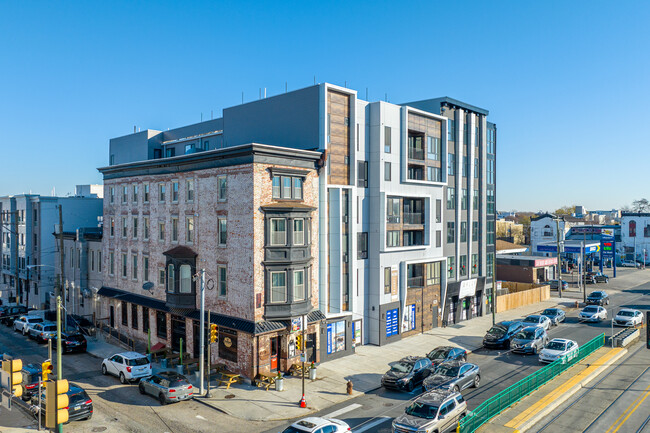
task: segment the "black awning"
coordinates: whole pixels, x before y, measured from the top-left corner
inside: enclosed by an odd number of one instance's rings
[[[103,286],[98,291],[99,296],[107,297],[121,300],[154,309],[166,312],[169,312],[169,308],[167,307],[165,302],[154,298],[133,293],[109,287]]]

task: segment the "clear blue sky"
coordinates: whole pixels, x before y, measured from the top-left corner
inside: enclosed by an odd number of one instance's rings
[[[164,129],[197,122],[241,102],[242,90],[246,101],[258,98],[259,88],[266,87],[268,96],[283,92],[286,81],[290,90],[325,81],[355,88],[363,98],[368,87],[370,100],[388,99],[394,103],[447,95],[490,110],[490,120],[498,124],[498,210],[552,210],[564,205],[583,204],[589,209],[615,208],[650,195],[649,139],[645,129],[650,122],[650,54],[650,2],[556,1],[530,2],[304,2],[140,2],[4,1],[0,7],[0,195],[28,192],[50,194],[54,186],[59,196],[73,191],[75,184],[102,182],[96,168],[108,164],[108,139],[133,132],[133,127]]]

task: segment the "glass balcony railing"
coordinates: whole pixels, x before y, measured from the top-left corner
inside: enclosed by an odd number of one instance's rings
[[[423,224],[423,219],[424,221],[423,214],[421,213],[404,213],[403,216],[405,225],[406,224]]]
[[[412,147],[408,147],[408,156],[410,159],[419,160],[425,160],[424,154],[424,149]]]

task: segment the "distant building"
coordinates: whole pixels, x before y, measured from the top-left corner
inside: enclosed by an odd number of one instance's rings
[[[530,231],[531,241],[531,254],[539,254],[536,247],[541,243],[555,241],[557,240],[557,227],[559,223],[560,236],[558,240],[564,240],[566,234],[572,226],[584,225],[584,220],[570,216],[565,215],[561,216],[557,216],[552,214],[543,214],[531,219]],[[554,255],[550,253],[540,253],[549,256]],[[557,218],[558,223],[555,222]]]
[[[622,212],[621,219],[621,248],[617,249],[626,260],[635,260],[644,262],[650,265],[650,213]]]
[[[525,243],[525,237],[524,228],[523,224],[519,224],[509,220],[498,219],[496,222],[496,229],[497,239],[503,240],[509,242],[520,245]]]

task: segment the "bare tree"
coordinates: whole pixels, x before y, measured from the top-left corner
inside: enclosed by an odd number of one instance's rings
[[[633,212],[642,213],[650,211],[650,203],[647,199],[643,198],[642,199],[636,200],[632,202],[632,206],[631,207],[633,211]]]

